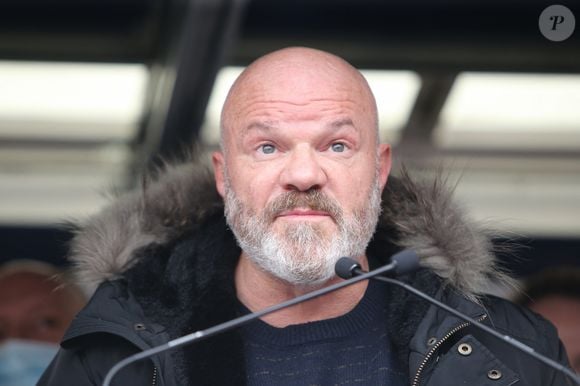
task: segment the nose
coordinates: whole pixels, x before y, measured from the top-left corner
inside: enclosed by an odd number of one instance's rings
[[[319,189],[323,187],[327,180],[327,176],[324,170],[321,166],[314,150],[308,147],[298,147],[293,150],[291,155],[288,159],[281,174],[281,183],[285,189],[304,192],[313,189]]]

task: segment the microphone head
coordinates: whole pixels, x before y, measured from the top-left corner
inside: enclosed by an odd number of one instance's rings
[[[348,279],[354,277],[354,270],[358,268],[359,269],[361,268],[360,264],[355,260],[349,257],[341,257],[335,265],[335,272],[337,276],[344,279]]]
[[[419,268],[419,258],[417,254],[411,250],[407,249],[397,253],[391,257],[391,261],[396,263],[395,273],[398,275],[402,275],[413,272]]]

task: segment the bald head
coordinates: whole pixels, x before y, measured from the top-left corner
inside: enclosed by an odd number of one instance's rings
[[[331,54],[307,48],[287,48],[262,57],[250,65],[233,84],[222,111],[222,151],[212,155],[217,190],[224,199],[226,218],[243,251],[235,276],[240,294],[248,283],[255,283],[258,277],[270,284],[283,282],[290,286],[318,286],[334,277],[334,262],[341,256],[362,256],[375,228],[380,210],[380,193],[386,182],[390,168],[390,147],[378,141],[376,103],[367,82],[359,72],[345,61]],[[297,201],[317,196],[319,201]]]
[[[253,102],[281,101],[296,105],[306,105],[311,100],[348,98],[355,102],[362,115],[366,117],[364,124],[374,131],[378,138],[378,117],[375,99],[365,79],[358,70],[339,57],[323,51],[301,47],[292,47],[276,51],[259,58],[246,68],[234,83],[227,97],[222,110],[221,123],[222,146],[227,141],[232,129],[239,125],[241,117],[251,111]]]

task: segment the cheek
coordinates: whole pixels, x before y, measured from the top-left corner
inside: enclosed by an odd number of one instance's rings
[[[374,165],[369,168],[368,164],[360,165],[354,163],[345,167],[333,168],[331,172],[332,178],[330,178],[331,184],[331,189],[336,192],[336,193],[342,200],[346,200],[342,203],[348,205],[349,202],[358,202],[362,200],[366,200],[367,194],[369,190],[374,184],[376,175]]]
[[[237,197],[243,202],[254,210],[261,211],[266,205],[271,198],[271,195],[275,193],[276,187],[276,174],[273,167],[254,168],[248,167],[239,167],[231,171],[230,177],[232,188],[236,193]]]

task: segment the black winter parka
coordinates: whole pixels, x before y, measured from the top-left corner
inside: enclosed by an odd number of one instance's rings
[[[41,379],[38,385],[100,385],[109,369],[120,360],[134,353],[237,317],[239,308],[234,285],[234,272],[240,251],[223,215],[223,204],[215,191],[211,172],[193,163],[169,168],[141,191],[120,197],[100,214],[82,225],[71,246],[71,259],[76,263],[80,282],[94,295],[72,323],[61,344],[61,349]],[[386,264],[393,253],[404,248],[412,248],[419,254],[423,268],[414,274],[403,277],[404,281],[478,320],[525,343],[541,353],[567,365],[566,355],[552,325],[532,312],[485,293],[493,283],[505,283],[510,280],[498,270],[487,237],[464,218],[442,182],[416,183],[404,172],[399,178],[390,177],[384,192],[381,218],[367,252],[372,266]],[[529,357],[457,318],[431,306],[400,288],[384,285],[390,300],[388,332],[401,368],[408,369],[409,385],[450,386],[460,385],[481,386],[565,386],[564,378]],[[152,385],[161,386],[194,385],[245,385],[244,361],[241,338],[237,330],[127,366],[114,378],[113,385]]]

